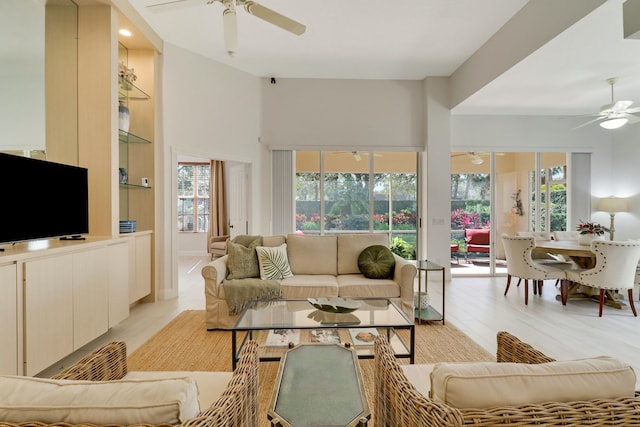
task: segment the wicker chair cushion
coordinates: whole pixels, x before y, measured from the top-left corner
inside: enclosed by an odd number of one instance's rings
[[[472,363],[437,363],[431,374],[431,398],[457,408],[480,408],[549,402],[564,402],[625,397],[633,397],[636,377],[632,367],[611,357],[602,356],[597,358],[552,362],[541,364],[503,363],[484,362]]]
[[[183,378],[187,377],[192,379],[196,382],[198,390],[198,397],[199,407],[203,410],[210,407],[224,392],[233,376],[232,372],[191,371],[129,371],[123,379],[128,380],[147,380],[160,379]]]
[[[55,423],[63,421],[70,424],[95,424],[100,425],[111,424],[124,425],[141,424],[177,424],[197,416],[199,411],[197,383],[187,378],[151,380],[146,381],[126,380],[101,382],[96,381],[57,380],[29,377],[5,376],[0,378],[0,419],[6,422],[21,423],[35,421],[46,423]]]

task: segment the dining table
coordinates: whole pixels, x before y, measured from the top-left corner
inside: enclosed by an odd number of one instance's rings
[[[590,245],[582,245],[576,240],[556,240],[540,241],[536,240],[532,253],[552,255],[559,255],[568,258],[575,263],[578,268],[585,269],[590,269],[595,267],[596,263],[596,255],[591,250]],[[586,298],[599,302],[599,290],[579,283],[571,282],[567,292],[567,299]],[[610,290],[606,290],[604,303],[609,306],[620,309],[626,306],[621,300],[616,293]],[[562,296],[557,294],[556,299],[562,301]]]

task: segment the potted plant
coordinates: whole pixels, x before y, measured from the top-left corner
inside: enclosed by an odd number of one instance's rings
[[[576,228],[579,233],[579,237],[578,242],[583,245],[590,245],[591,241],[595,239],[601,239],[605,232],[609,232],[608,228],[600,224],[592,222],[587,222],[580,220]]]

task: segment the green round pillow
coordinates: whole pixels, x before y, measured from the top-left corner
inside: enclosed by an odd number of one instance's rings
[[[364,276],[371,279],[386,279],[392,277],[395,266],[395,259],[393,254],[390,249],[382,245],[374,245],[368,247],[362,251],[358,258],[358,267]]]

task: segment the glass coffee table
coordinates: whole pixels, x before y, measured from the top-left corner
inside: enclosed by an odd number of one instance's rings
[[[382,298],[371,298],[359,299],[348,299],[359,307],[353,311],[346,313],[333,313],[317,309],[308,300],[287,300],[249,301],[232,329],[232,365],[234,370],[239,354],[247,340],[258,341],[260,361],[279,361],[291,345],[319,342],[330,343],[338,343],[351,346],[361,359],[374,357],[373,341],[377,335],[384,334],[394,349],[397,358],[410,358],[410,363],[414,364],[415,344],[415,328],[413,319],[409,319],[392,301]]]

